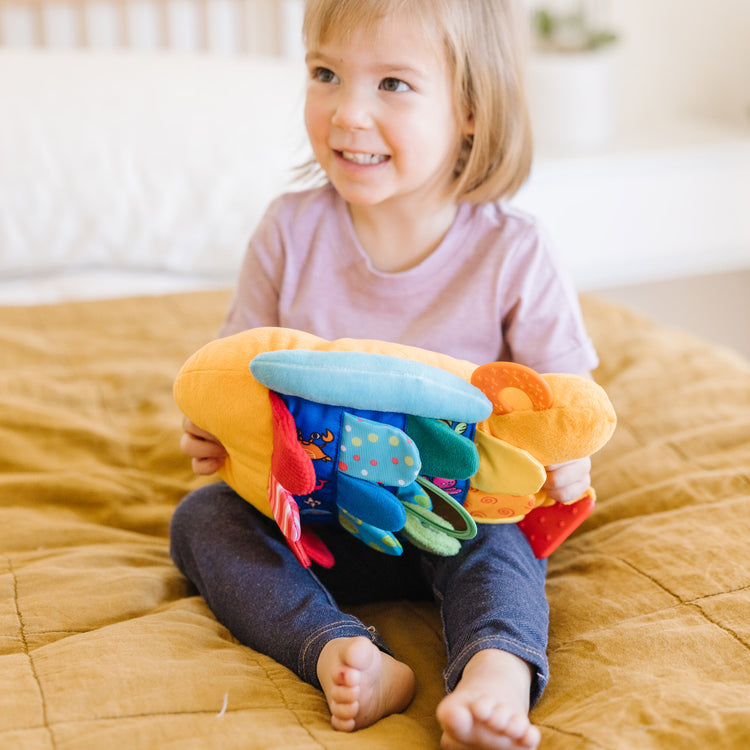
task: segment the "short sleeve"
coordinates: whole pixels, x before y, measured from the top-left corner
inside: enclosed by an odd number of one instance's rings
[[[281,201],[277,199],[269,207],[250,240],[240,269],[237,286],[226,317],[220,331],[222,337],[255,327],[279,325],[278,302],[284,270],[284,251],[283,234],[280,228]]]
[[[507,272],[510,276],[505,281],[506,310],[502,322],[506,358],[528,365],[540,372],[559,372],[582,373],[595,369],[598,364],[598,356],[586,330],[576,290],[546,235],[535,223],[531,223],[523,239],[508,259]]]

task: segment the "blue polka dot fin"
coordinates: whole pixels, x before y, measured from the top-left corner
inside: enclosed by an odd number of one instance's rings
[[[420,473],[421,465],[420,454],[414,442],[407,434],[395,427],[344,412],[339,453],[338,470],[353,477],[394,487],[404,487],[412,484]]]
[[[358,538],[370,547],[380,552],[394,556],[402,555],[403,548],[400,542],[392,532],[379,528],[363,521],[344,509],[340,507],[339,520],[340,525],[347,531]]]

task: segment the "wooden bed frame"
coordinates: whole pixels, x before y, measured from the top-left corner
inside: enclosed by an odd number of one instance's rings
[[[294,56],[300,51],[297,38],[302,4],[301,0],[0,0],[0,47],[128,48],[216,52],[232,54]]]

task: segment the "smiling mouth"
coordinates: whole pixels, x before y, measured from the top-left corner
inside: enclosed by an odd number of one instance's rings
[[[391,157],[381,154],[371,154],[350,152],[341,150],[336,152],[345,160],[360,165],[375,165],[386,161]]]

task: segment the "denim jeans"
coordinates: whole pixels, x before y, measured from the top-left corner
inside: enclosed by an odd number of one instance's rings
[[[242,643],[269,656],[318,688],[317,661],[323,646],[332,638],[363,635],[390,654],[376,630],[341,610],[340,606],[399,599],[436,599],[440,606],[448,662],[444,675],[446,691],[454,690],[469,659],[481,649],[496,648],[512,653],[531,665],[533,675],[531,695],[532,706],[539,698],[548,678],[547,655],[548,607],[545,594],[546,561],[536,560],[523,534],[515,524],[480,525],[476,538],[464,543],[455,557],[441,557],[420,551],[406,542],[402,556],[392,557],[373,550],[337,526],[317,526],[315,530],[337,559],[333,569],[300,566],[274,522],[260,513],[224,483],[216,483],[190,493],[176,508],[171,524],[171,554],[177,566],[194,585],[222,624]]]

